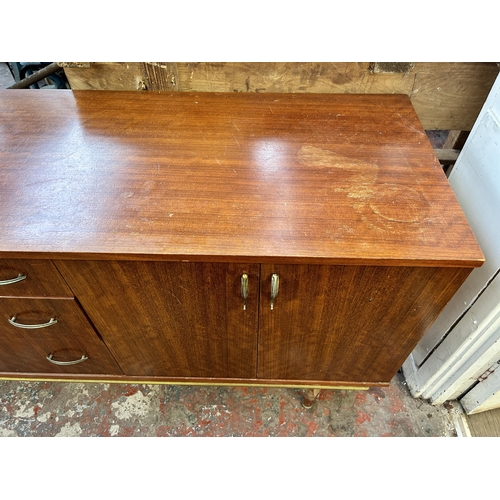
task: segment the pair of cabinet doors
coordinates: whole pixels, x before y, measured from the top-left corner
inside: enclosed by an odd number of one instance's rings
[[[388,383],[420,337],[466,276],[461,269],[443,268],[303,265],[118,261],[55,261],[56,265],[126,375],[152,377],[176,377],[281,381],[293,383],[316,381],[362,384]],[[279,276],[279,288],[271,309],[271,283],[273,274]],[[248,295],[242,294],[242,277],[248,275]]]

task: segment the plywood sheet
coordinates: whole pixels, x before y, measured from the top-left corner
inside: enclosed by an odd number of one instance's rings
[[[471,130],[499,72],[498,66],[494,63],[420,63],[415,65],[415,84],[411,96],[412,102],[426,130],[443,129],[444,124],[448,130]]]
[[[72,90],[147,90],[145,70],[142,62],[120,62],[116,63],[108,62],[93,63],[87,68],[65,68],[65,72]]]
[[[187,91],[245,92],[316,93],[400,93],[410,95],[413,85],[412,73],[371,74],[369,63],[356,63],[178,63],[179,82],[180,90]]]

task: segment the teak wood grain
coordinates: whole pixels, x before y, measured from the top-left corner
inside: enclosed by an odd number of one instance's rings
[[[0,259],[0,281],[6,281],[18,277],[20,274],[26,276],[24,280],[0,286],[0,297],[28,297],[32,298],[39,297],[50,297],[54,298],[63,297],[73,297],[73,293],[69,288],[51,261],[46,260],[4,259]]]
[[[323,380],[358,382],[369,381],[388,384],[424,333],[469,274],[470,269],[351,266],[284,265],[262,265],[258,377],[272,379]],[[273,272],[280,275],[279,294],[270,310],[270,279]]]
[[[0,297],[28,297],[32,298],[39,297],[73,297],[73,293],[60,275],[53,263],[49,260],[4,259],[0,259],[0,281],[8,281],[22,275],[27,277],[21,281],[0,286]]]
[[[84,314],[74,299],[35,299],[1,298],[0,305],[0,372],[75,374],[93,374],[124,375],[115,360],[87,320]],[[13,317],[19,324],[45,324],[52,318],[58,321],[51,326],[37,329],[24,329],[11,325],[7,320]],[[52,353],[54,361],[67,362],[78,360],[85,355],[88,359],[80,363],[67,366],[56,365],[45,359]]]
[[[74,291],[126,375],[189,377],[256,378],[259,265],[205,263],[78,261],[57,261],[56,264]],[[249,275],[249,287],[246,310],[243,310],[243,300],[241,296],[241,276],[244,272]]]
[[[476,267],[484,259],[407,96],[381,95],[149,93],[124,92],[0,90],[0,233],[0,252],[4,257],[171,260],[229,262],[439,266]]]
[[[481,265],[484,258],[406,95],[173,94],[169,93],[36,91],[0,91],[0,279],[9,279],[25,269],[32,278],[0,299],[4,325],[0,327],[0,373],[70,377],[184,382],[289,384],[299,386],[386,385],[428,327],[473,268]],[[58,317],[58,324],[31,332],[8,324],[12,314],[29,324]],[[88,352],[89,360],[71,367],[47,366],[48,349],[60,360],[75,359]],[[270,277],[274,272],[280,275],[279,294],[270,310]],[[241,275],[248,274],[249,291],[244,310]],[[36,299],[54,295],[67,298]]]

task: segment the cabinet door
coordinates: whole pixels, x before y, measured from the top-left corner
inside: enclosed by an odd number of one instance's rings
[[[368,383],[388,383],[400,367],[415,345],[469,273],[468,269],[390,267],[300,265],[263,265],[261,273],[261,292],[260,327],[258,351],[258,377],[266,379]],[[279,274],[279,289],[272,311],[270,307],[271,279],[273,273]]]
[[[165,262],[69,261],[57,261],[56,265],[81,303],[125,373],[129,375],[146,376],[224,378],[256,378],[259,265]],[[241,287],[241,275],[248,274],[249,291],[244,311]]]
[[[1,298],[0,303],[0,372],[68,374],[122,374],[121,370],[104,344],[99,338],[74,299],[35,299]]]

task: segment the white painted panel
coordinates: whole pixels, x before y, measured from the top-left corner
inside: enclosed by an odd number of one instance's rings
[[[500,408],[500,370],[496,369],[489,377],[481,381],[459,401],[467,414],[472,414],[490,410],[493,409]]]
[[[500,275],[497,275],[484,292],[446,338],[429,357],[423,365],[415,369],[410,362],[406,362],[403,369],[408,386],[413,396],[427,398],[436,404],[455,398],[475,384],[479,376],[483,374],[500,356],[500,306],[499,302],[500,294]]]
[[[498,166],[500,157],[500,125],[497,117],[492,110],[488,110],[481,119],[481,126],[474,135],[471,136],[467,149],[464,153],[466,158],[477,174],[480,181],[485,191],[489,192],[493,197],[498,199],[500,195],[500,178],[498,168],[491,168],[494,166]],[[456,177],[460,175],[464,169],[469,168],[459,164],[453,169],[449,179],[453,187],[458,186],[459,182]]]

